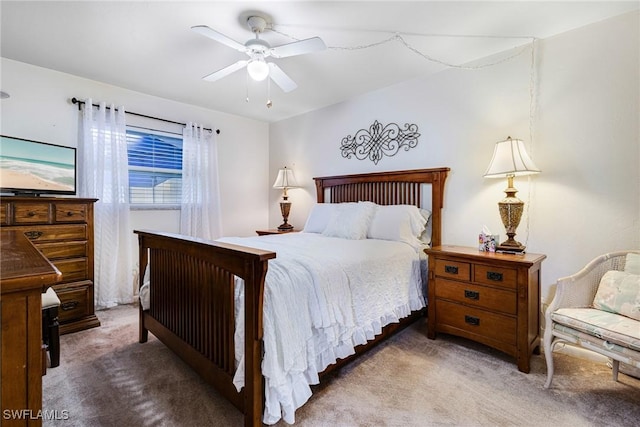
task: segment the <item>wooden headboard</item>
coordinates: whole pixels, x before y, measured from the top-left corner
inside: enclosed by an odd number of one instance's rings
[[[445,181],[450,168],[442,167],[443,168],[422,169],[334,176],[314,178],[316,184],[317,198],[317,203],[334,203],[364,201],[370,201],[381,205],[404,204],[409,204],[432,210],[432,245],[437,246],[441,244],[442,228],[442,212]],[[432,204],[428,207],[422,206],[422,188],[423,184],[431,184],[431,194]]]

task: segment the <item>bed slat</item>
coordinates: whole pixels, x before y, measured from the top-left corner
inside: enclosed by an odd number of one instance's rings
[[[164,324],[166,328],[184,341],[189,343],[199,352],[221,369],[232,376],[234,371],[233,354],[226,350],[234,348],[233,313],[234,309],[233,288],[233,274],[210,263],[168,250],[153,249],[150,251],[151,269],[151,280],[154,285],[151,289],[151,303],[150,314]]]

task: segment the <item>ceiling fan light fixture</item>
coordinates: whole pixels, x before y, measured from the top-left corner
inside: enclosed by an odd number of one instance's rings
[[[245,54],[250,58],[238,61],[203,77],[205,81],[214,82],[243,68],[247,68],[247,77],[255,81],[262,81],[269,78],[286,93],[296,89],[297,85],[274,61],[266,62],[266,58],[272,58],[279,59],[301,55],[323,50],[327,48],[323,41],[318,36],[307,39],[299,40],[273,47],[266,41],[261,39],[260,35],[272,24],[267,24],[267,18],[261,16],[253,15],[247,18],[247,24],[255,36],[243,44],[205,25],[198,25],[190,27],[197,33]]]
[[[267,63],[262,59],[254,59],[248,62],[247,69],[248,73],[251,78],[256,81],[261,81],[267,78],[269,74],[269,67]]]

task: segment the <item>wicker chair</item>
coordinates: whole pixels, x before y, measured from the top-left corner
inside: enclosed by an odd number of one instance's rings
[[[613,313],[605,312],[591,307],[602,276],[609,270],[624,270],[627,252],[640,253],[634,250],[608,253],[593,260],[577,273],[558,280],[555,296],[545,314],[546,323],[543,341],[547,368],[547,380],[544,387],[549,389],[554,374],[553,357],[553,350],[556,344],[565,343],[578,346],[599,353],[611,359],[613,380],[617,381],[620,362],[640,369],[640,321]],[[607,327],[615,323],[616,328]],[[585,321],[594,318],[601,319]]]

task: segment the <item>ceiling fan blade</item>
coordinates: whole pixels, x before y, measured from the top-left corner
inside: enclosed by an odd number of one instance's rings
[[[326,49],[326,45],[321,38],[317,37],[307,39],[293,42],[275,47],[271,49],[271,56],[278,58],[282,58],[309,53]]]
[[[218,80],[229,75],[234,72],[246,66],[248,62],[247,60],[242,60],[223,68],[208,75],[202,78],[205,80],[210,82],[213,82]]]
[[[268,62],[270,70],[269,77],[286,93],[290,92],[297,88],[297,84],[277,65],[271,62]]]
[[[202,25],[190,27],[191,29],[200,34],[204,36],[226,45],[232,48],[241,52],[246,52],[246,47],[242,44],[214,30],[207,26]]]

